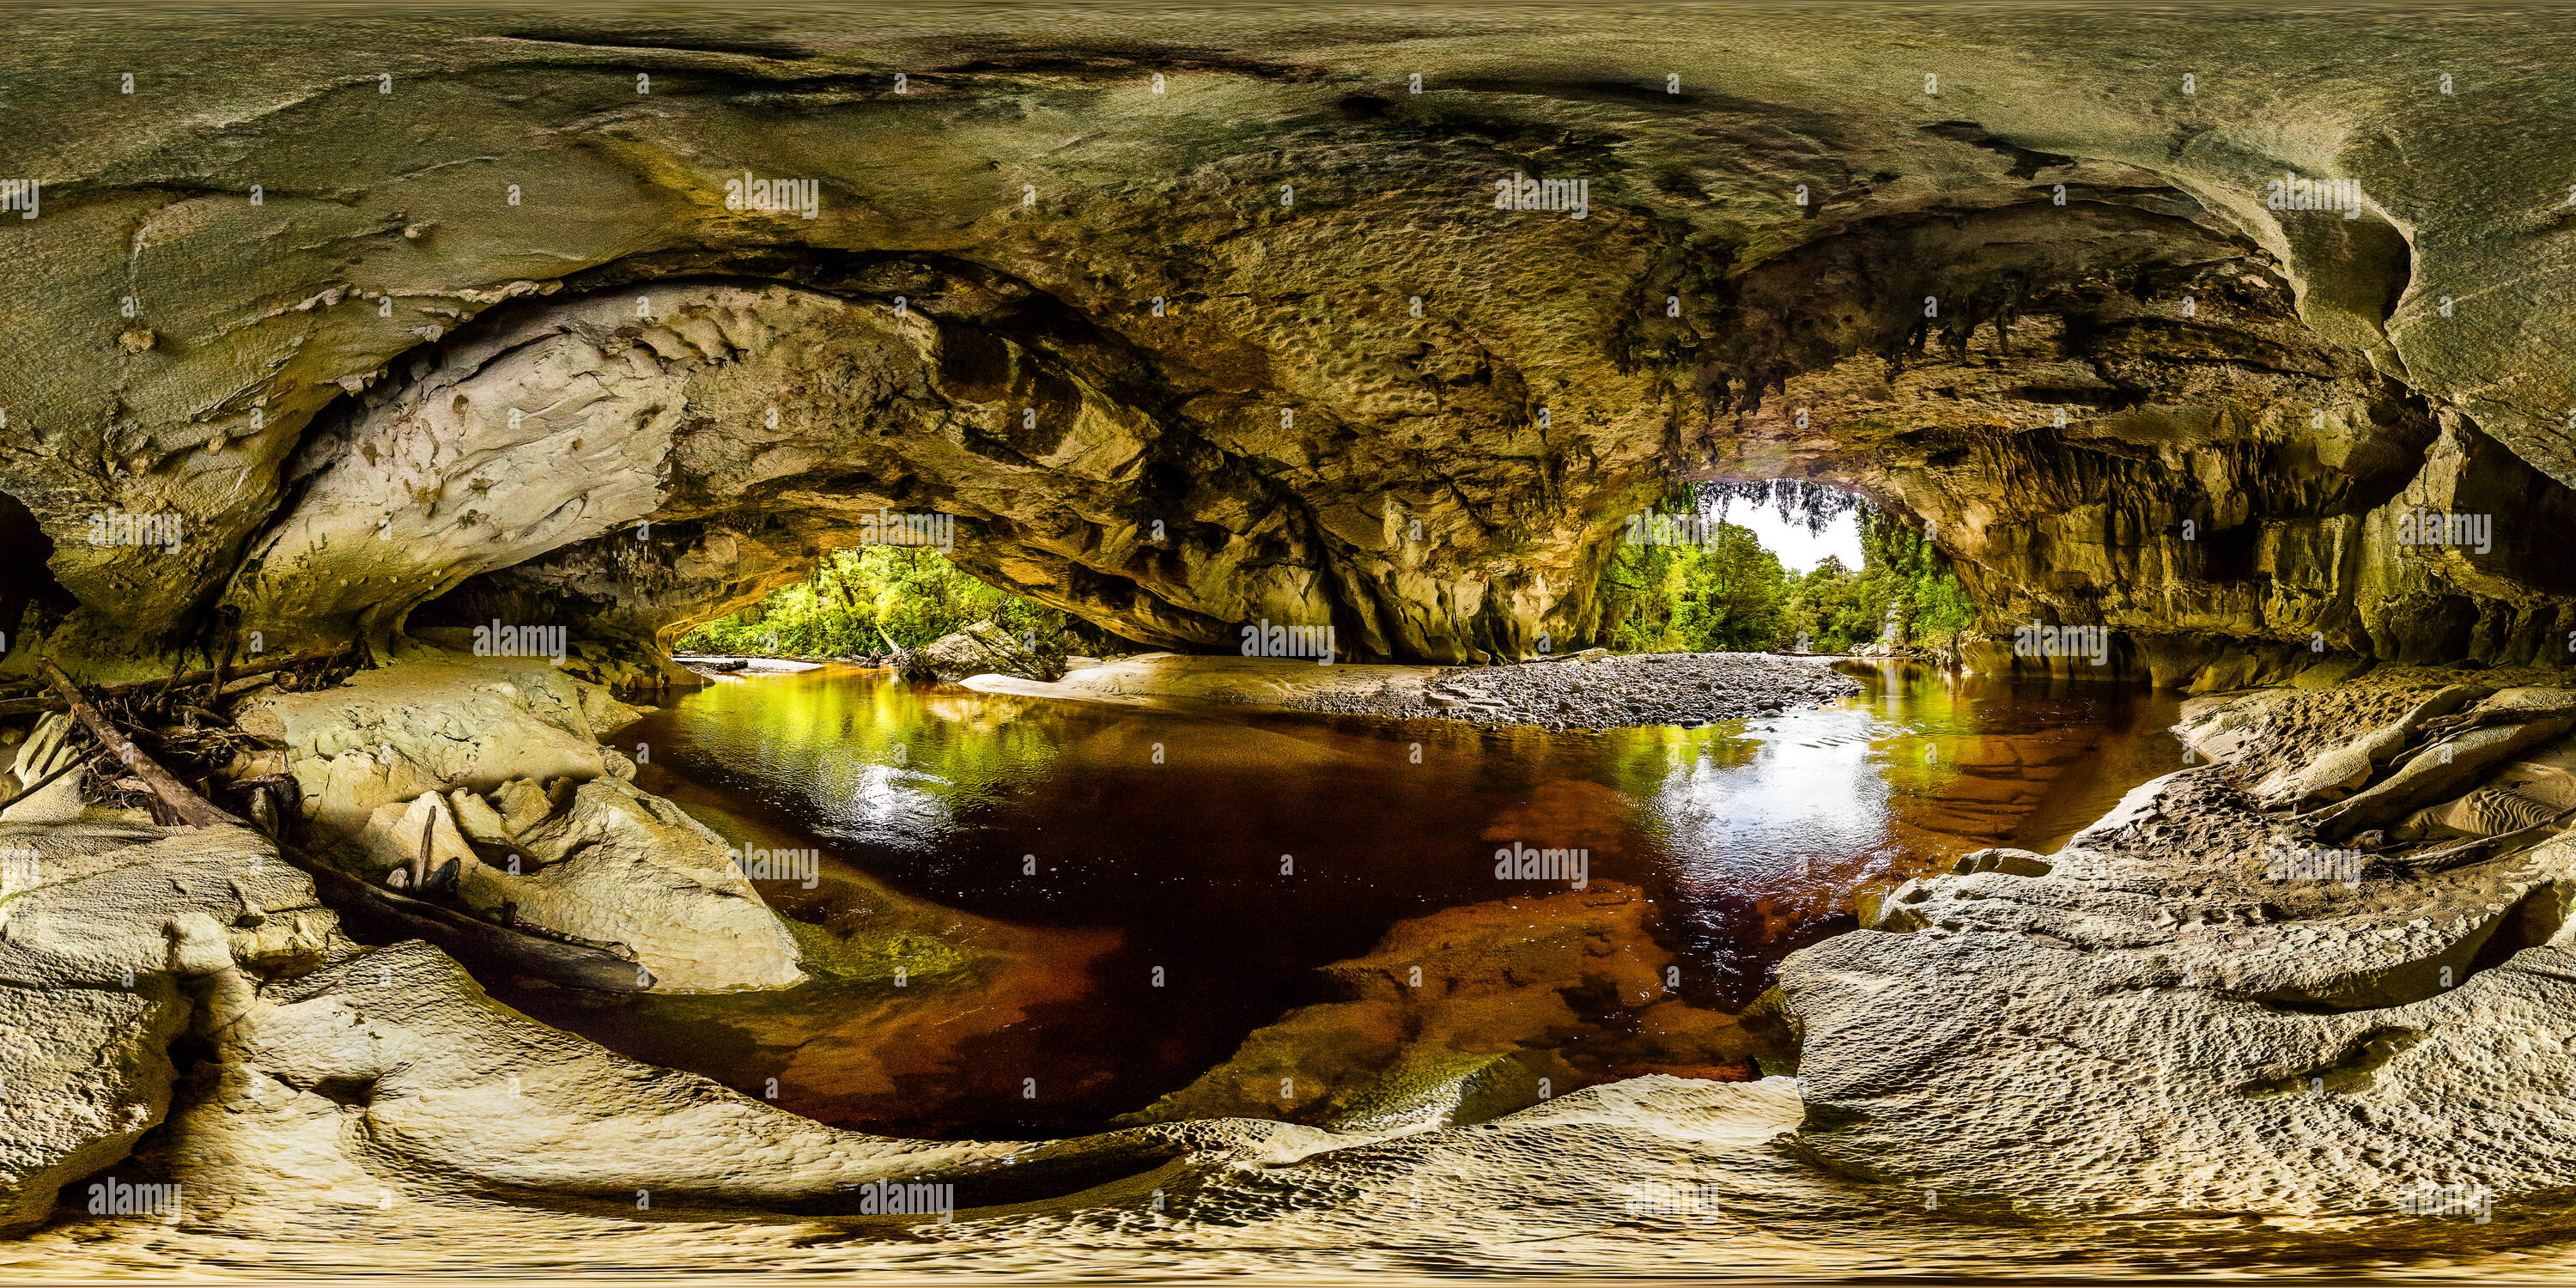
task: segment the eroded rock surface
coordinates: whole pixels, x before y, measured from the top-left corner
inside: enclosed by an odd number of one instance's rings
[[[1793,1148],[1835,1172],[1893,1190],[1937,1191],[1943,1208],[1998,1218],[2257,1212],[2363,1230],[2402,1222],[2397,1205],[2422,1186],[2489,1186],[2498,1216],[2526,1234],[2566,1222],[2565,1055],[2576,966],[2564,923],[2576,847],[2561,841],[2442,871],[2317,840],[2315,817],[2261,811],[2246,791],[2258,777],[2342,747],[2383,722],[2408,719],[2462,678],[2456,673],[2388,671],[2329,691],[2263,691],[2197,712],[2186,731],[2232,759],[2155,779],[2059,854],[1962,863],[1962,873],[1908,882],[1880,908],[1873,928],[1811,946],[1784,962],[1775,1004],[1799,1039],[1807,1117]]]
[[[278,745],[272,755],[304,790],[303,808],[328,856],[370,882],[420,894],[435,875],[438,895],[489,921],[504,918],[617,950],[663,988],[698,989],[785,987],[802,978],[792,937],[734,861],[725,841],[676,806],[633,787],[634,760],[600,740],[631,720],[636,711],[542,659],[479,658],[426,651],[400,665],[359,672],[345,685],[319,691],[257,694],[243,702],[241,727]]]
[[[1513,661],[1595,630],[1594,580],[1625,519],[1678,480],[1789,478],[1843,484],[1925,524],[1992,616],[2108,626],[2123,636],[2113,671],[2223,687],[2327,655],[2407,661],[2558,661],[2576,609],[2551,535],[2576,518],[2561,185],[2530,122],[2570,105],[2537,64],[2495,63],[2483,27],[2346,11],[2282,16],[2279,32],[2204,15],[1862,10],[1832,24],[1783,8],[1665,28],[1645,47],[1621,13],[1407,14],[1342,30],[1279,16],[1158,15],[1152,37],[1007,14],[768,26],[580,14],[536,34],[505,14],[339,18],[291,32],[250,17],[196,19],[185,40],[233,57],[164,59],[158,25],[102,41],[85,14],[31,19],[18,55],[69,84],[158,68],[110,109],[51,99],[16,110],[0,166],[57,194],[14,233],[9,295],[45,324],[0,365],[16,449],[0,460],[1,511],[52,572],[0,595],[5,628],[102,669],[145,673],[180,644],[249,631],[333,640],[502,619],[579,626],[650,675],[655,643],[795,577],[880,511],[952,516],[956,557],[977,574],[1161,648],[1222,646],[1245,623],[1334,624],[1354,657]],[[1583,212],[1496,209],[1496,182],[1583,180]],[[812,181],[813,211],[727,204],[728,181]],[[100,515],[177,516],[177,541],[92,541]],[[2269,197],[2287,182],[2351,183],[2341,209],[2289,209]],[[2489,519],[2485,535],[2427,544],[2409,535],[2422,513]],[[2136,51],[2179,48],[2209,91],[2182,96]],[[2533,51],[2569,40],[2565,16],[2536,12],[2515,33]],[[2391,88],[2453,66],[2455,93]],[[2316,91],[2294,101],[2246,95],[2286,79]]]

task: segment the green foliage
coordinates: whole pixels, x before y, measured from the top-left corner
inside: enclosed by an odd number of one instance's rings
[[[1783,610],[1783,644],[1794,649],[1802,639],[1810,649],[1822,652],[1845,652],[1860,644],[1877,639],[1882,633],[1882,609],[1869,592],[1874,588],[1864,577],[1847,568],[1838,557],[1827,556],[1816,567],[1796,576],[1787,589],[1787,600]]]
[[[1845,492],[1793,483],[1704,485],[1657,510],[1704,526],[1705,544],[1669,546],[1622,543],[1607,563],[1600,585],[1600,641],[1619,651],[1724,651],[1795,648],[1802,637],[1813,651],[1840,653],[1881,638],[1893,622],[1897,642],[1945,648],[1977,622],[1978,612],[1933,545],[1902,521]],[[1805,573],[1787,572],[1747,529],[1718,521],[1715,507],[1729,500],[1779,506],[1784,518],[1803,517],[1816,532],[1842,513],[1858,511],[1863,560],[1856,571],[1830,556]]]
[[[1875,580],[1877,595],[1899,624],[1902,643],[1954,645],[1956,637],[1976,626],[1980,612],[1930,542],[1906,524],[1873,510],[1863,514],[1861,530],[1866,580]]]
[[[1710,521],[1702,544],[1668,545],[1622,543],[1611,557],[1600,586],[1603,615],[1600,637],[1618,651],[1749,651],[1769,648],[1780,633],[1785,573],[1777,557],[1761,547],[1748,528]]]
[[[681,652],[768,653],[816,656],[881,653],[888,644],[917,648],[980,620],[991,618],[1014,635],[1033,630],[1041,639],[1054,639],[1069,631],[1105,647],[1110,639],[1068,614],[998,589],[964,572],[933,548],[873,545],[830,551],[805,583],[779,589],[761,603],[693,629],[677,643]]]

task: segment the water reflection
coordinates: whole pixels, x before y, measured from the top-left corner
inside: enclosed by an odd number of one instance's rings
[[[1635,885],[1655,903],[1652,934],[1693,967],[1682,991],[1698,1005],[1738,1008],[1792,948],[1851,925],[1851,895],[1985,845],[2017,841],[2046,848],[2108,807],[2126,787],[2179,764],[2171,697],[2096,685],[2019,686],[1892,666],[1865,672],[1868,694],[1833,707],[1710,726],[1561,734],[1417,722],[1088,706],[911,684],[850,668],[729,681],[679,699],[619,737],[652,748],[638,785],[673,798],[738,844],[822,850],[820,887],[763,886],[833,973],[783,994],[605,999],[540,992],[510,995],[528,1010],[641,1058],[700,1071],[747,1090],[780,1080],[780,1103],[828,1121],[911,1135],[1029,1136],[1079,1132],[1149,1102],[1226,1059],[1249,1032],[1314,999],[1314,967],[1365,954],[1395,921],[1553,886],[1496,879],[1493,852],[1514,845],[1587,851],[1590,879]],[[1022,1097],[1020,1070],[1048,1068],[1053,1095]]]

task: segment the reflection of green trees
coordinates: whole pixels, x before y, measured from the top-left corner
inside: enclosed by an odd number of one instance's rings
[[[832,551],[821,559],[806,582],[780,589],[759,604],[692,630],[678,642],[683,651],[834,655],[881,652],[889,641],[900,647],[918,647],[980,620],[992,619],[1011,632],[1031,631],[1050,640],[1071,631],[1085,648],[1109,647],[1109,638],[1070,615],[1001,590],[962,572],[937,549],[873,545]]]
[[[1759,752],[1759,743],[1744,737],[1734,724],[1688,729],[1670,726],[1628,728],[1604,732],[1599,767],[1604,782],[1636,800],[1652,800],[1672,774],[1703,765],[1713,769],[1730,769],[1749,764]]]
[[[851,682],[849,671],[725,684],[691,698],[688,717],[719,729],[754,733],[748,754],[770,763],[759,770],[764,776],[808,783],[808,789],[843,801],[861,788],[867,775],[890,767],[922,771],[930,777],[906,783],[914,789],[945,795],[954,790],[978,792],[1004,781],[1021,781],[1046,772],[1059,751],[1059,742],[1046,736],[1044,722],[1011,719],[1025,703],[989,695],[949,695],[880,678]]]
[[[1982,747],[1986,736],[1978,731],[1976,701],[1970,695],[1971,685],[1926,666],[1897,665],[1886,668],[1886,692],[1898,694],[1898,703],[1887,715],[1907,727],[1900,736],[1872,740],[1883,762],[1882,775],[1894,792],[1907,797],[1926,798],[1941,796],[1959,776],[1961,764],[1982,759],[1976,749]]]
[[[1963,680],[1931,667],[1899,664],[1884,668],[1884,690],[1869,695],[1873,720],[1885,722],[1870,740],[1891,790],[1908,797],[1939,797],[1948,791],[1966,765],[2012,762],[2003,748],[2013,734],[1982,727],[1983,682]],[[1722,771],[1750,764],[1760,753],[1762,742],[1744,735],[1740,723],[1730,722],[1697,728],[1641,727],[1605,731],[1592,746],[1592,766],[1604,782],[1638,799],[1650,799],[1669,775],[1699,766]],[[1899,699],[1893,708],[1883,703],[1890,692]]]

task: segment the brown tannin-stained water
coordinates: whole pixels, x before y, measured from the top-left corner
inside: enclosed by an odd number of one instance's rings
[[[694,1071],[827,1122],[905,1136],[1039,1137],[1095,1130],[1227,1060],[1248,1033],[1319,997],[1315,967],[1366,954],[1396,921],[1569,885],[1496,876],[1495,851],[1518,846],[1586,851],[1587,880],[1636,886],[1657,908],[1656,941],[1688,964],[1680,991],[1702,1005],[1739,1010],[1791,950],[1852,926],[1851,897],[1991,844],[2053,850],[2139,783],[2182,766],[2174,696],[2135,688],[1963,678],[1912,665],[1846,664],[1866,692],[1830,707],[1706,726],[1585,733],[1487,732],[1448,722],[1123,708],[971,692],[847,667],[719,682],[676,699],[615,739],[650,748],[638,786],[671,797],[739,847],[821,852],[815,879],[759,882],[805,943],[815,981],[784,992],[610,997],[495,984],[497,997],[635,1057]]]

